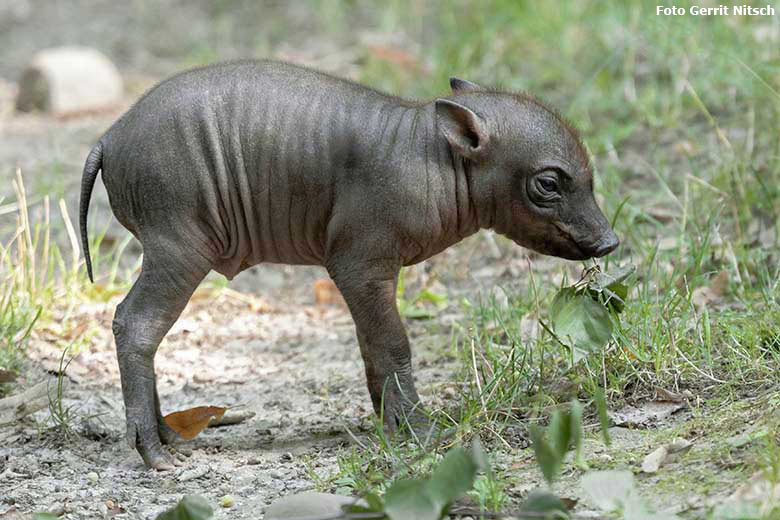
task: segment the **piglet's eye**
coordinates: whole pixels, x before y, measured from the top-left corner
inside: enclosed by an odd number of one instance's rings
[[[558,191],[558,186],[557,182],[554,178],[550,177],[538,177],[537,182],[541,192],[549,192],[554,193]]]
[[[544,171],[539,174],[534,176],[529,179],[527,187],[529,197],[531,201],[538,206],[547,207],[561,199],[559,181],[557,173],[553,171]]]

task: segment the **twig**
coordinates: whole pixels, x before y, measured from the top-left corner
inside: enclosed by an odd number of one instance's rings
[[[472,338],[471,343],[471,354],[475,380],[478,391],[483,412],[487,418],[487,409],[483,394],[478,371],[476,362],[476,358],[474,345],[474,341]]]
[[[43,381],[21,393],[6,398],[0,399],[0,427],[15,423],[23,417],[46,407],[47,403],[43,398],[47,395],[47,382]]]

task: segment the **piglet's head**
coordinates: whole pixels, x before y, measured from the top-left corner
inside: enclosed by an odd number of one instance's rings
[[[438,128],[447,140],[454,155],[461,158],[469,180],[471,197],[480,217],[480,224],[507,236],[520,245],[544,254],[575,260],[604,256],[617,248],[619,240],[594,199],[592,170],[588,155],[575,130],[556,113],[531,96],[483,89],[472,82],[452,79],[453,96],[435,101]]]

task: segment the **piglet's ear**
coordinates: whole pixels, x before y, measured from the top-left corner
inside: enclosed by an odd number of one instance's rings
[[[489,134],[484,120],[469,108],[448,99],[436,99],[435,104],[436,115],[439,128],[456,153],[471,160],[477,158],[482,152],[489,139]]]
[[[477,91],[483,89],[479,85],[470,81],[465,80],[454,77],[452,77],[449,79],[452,92],[456,94],[471,91]]]

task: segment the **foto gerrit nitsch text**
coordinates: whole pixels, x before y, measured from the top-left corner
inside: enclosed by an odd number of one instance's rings
[[[775,16],[775,11],[774,6],[768,5],[761,7],[757,7],[749,5],[720,5],[716,7],[705,7],[694,5],[688,8],[684,7],[656,5],[656,16],[682,16],[688,14],[696,16]]]

